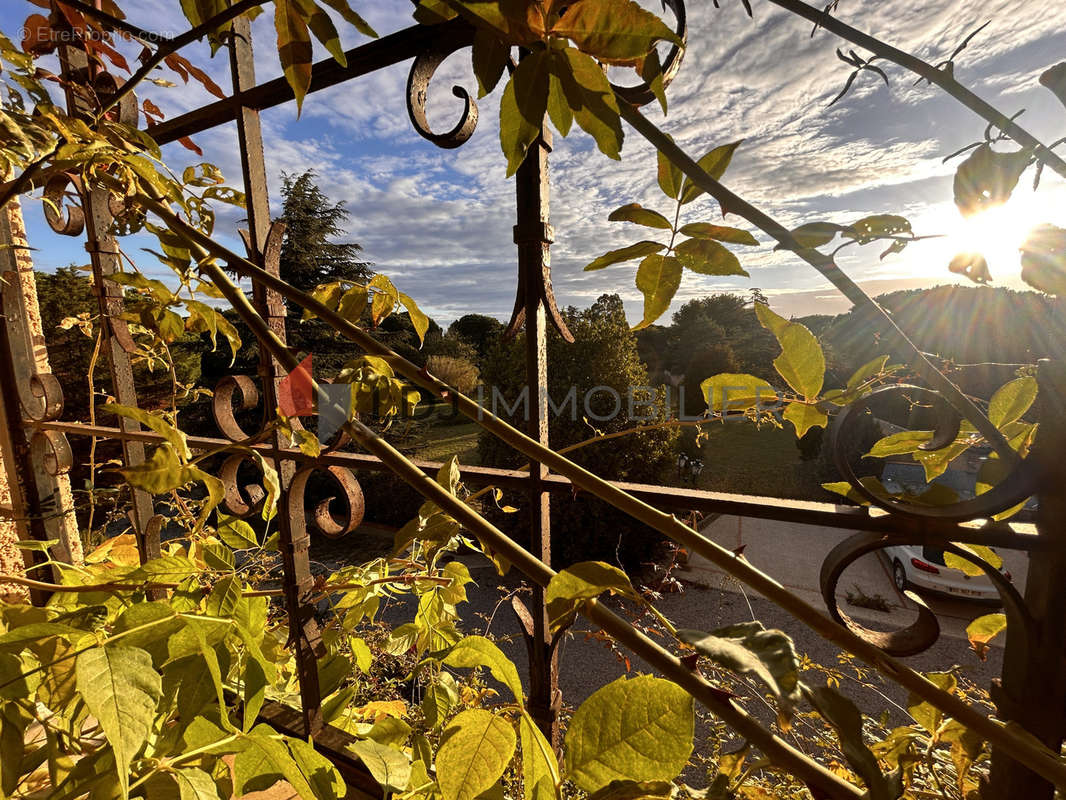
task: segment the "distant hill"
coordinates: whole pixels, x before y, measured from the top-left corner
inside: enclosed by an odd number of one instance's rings
[[[935,288],[892,292],[876,298],[892,315],[904,332],[923,350],[959,364],[981,364],[986,366],[967,368],[953,375],[968,391],[985,396],[1012,376],[1015,368],[998,364],[1033,363],[1041,358],[1061,355],[1062,342],[1066,339],[1066,316],[1061,300],[1035,293],[988,287],[942,286]],[[833,352],[836,369],[841,372],[856,368],[877,355],[886,353],[885,326],[872,312],[854,309],[824,325],[819,317],[812,329],[820,332]],[[905,359],[906,352],[898,348],[890,353],[896,361]]]

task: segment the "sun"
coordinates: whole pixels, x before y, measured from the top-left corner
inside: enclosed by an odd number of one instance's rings
[[[991,207],[969,217],[964,217],[953,203],[941,204],[916,217],[914,227],[916,234],[934,236],[908,248],[912,253],[905,263],[910,273],[924,277],[949,278],[948,265],[955,256],[966,253],[982,255],[987,261],[994,283],[1012,282],[1020,273],[1020,248],[1034,226],[1046,221],[1049,212],[1048,197],[1032,193],[1017,193],[1005,203]]]

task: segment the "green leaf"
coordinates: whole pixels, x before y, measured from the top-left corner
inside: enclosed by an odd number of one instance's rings
[[[897,800],[903,792],[901,774],[898,769],[888,775],[882,774],[876,758],[863,741],[861,714],[852,702],[838,692],[827,686],[809,690],[808,696],[818,712],[837,732],[841,745],[841,749],[852,768],[866,784],[871,800]]]
[[[141,464],[128,467],[119,470],[129,483],[136,488],[155,494],[163,493],[181,487],[190,481],[186,467],[181,462],[171,444],[163,444],[156,448],[149,459]]]
[[[347,65],[347,59],[339,35],[333,22],[329,15],[315,4],[314,0],[295,0],[304,16],[311,32],[342,67]]]
[[[845,226],[827,222],[815,222],[802,225],[789,231],[800,248],[816,248],[827,244],[834,239],[837,234],[849,230]],[[779,244],[773,249],[778,250],[785,249],[783,244]]]
[[[362,34],[370,38],[378,38],[378,34],[361,16],[351,9],[347,0],[319,0],[339,13],[344,21],[350,24],[358,30]]]
[[[675,247],[676,257],[684,267],[700,274],[713,275],[739,275],[748,276],[748,272],[742,268],[736,256],[719,242],[708,239],[691,238],[683,241]]]
[[[253,528],[245,521],[236,517],[219,513],[216,529],[223,542],[235,550],[249,549],[258,547],[258,538]]]
[[[528,149],[541,134],[548,98],[548,72],[550,61],[548,52],[544,50],[535,50],[522,59],[506,85],[500,107],[500,139],[503,152],[507,159],[507,177],[513,175],[525,159]]]
[[[631,203],[621,207],[610,213],[607,221],[626,221],[649,227],[671,230],[672,226],[669,220],[657,211],[643,208],[639,203]]]
[[[884,372],[889,358],[888,354],[875,358],[863,365],[857,370],[853,374],[849,379],[846,386],[848,391],[853,391],[863,384]]]
[[[400,303],[407,309],[410,320],[420,340],[423,344],[430,325],[429,317],[422,311],[414,300],[407,294],[400,292],[398,294]]]
[[[786,720],[794,706],[800,700],[799,661],[791,638],[779,630],[767,630],[758,620],[724,627],[708,633],[696,630],[679,630],[677,635],[680,640],[691,645],[701,654],[709,658],[717,664],[738,673],[755,675],[781,703]]]
[[[760,323],[774,334],[782,348],[782,352],[773,362],[776,369],[793,390],[806,399],[813,400],[817,398],[823,386],[825,371],[825,359],[822,349],[814,335],[802,324],[786,320],[772,311],[768,306],[762,303],[755,303],[755,309]]]
[[[364,285],[357,284],[344,292],[336,306],[337,313],[349,321],[357,324],[366,312],[369,298],[369,289]],[[338,292],[340,287],[338,283]]]
[[[668,309],[680,284],[682,272],[682,263],[676,257],[654,254],[648,256],[641,261],[636,277],[636,286],[644,294],[644,308],[642,321],[637,325],[636,329],[644,328],[653,323]]]
[[[933,431],[902,431],[884,437],[876,442],[866,456],[882,458],[894,455],[900,455],[918,452],[921,446],[931,441],[933,436]]]
[[[500,778],[513,757],[516,745],[516,737],[513,725],[503,718],[483,709],[470,709],[456,716],[443,732],[436,759],[438,782],[443,800],[472,800],[491,788]]]
[[[274,18],[280,62],[287,82],[293,90],[299,112],[302,108],[302,103],[310,84],[313,52],[307,24],[294,0],[275,0],[275,14]]]
[[[291,743],[265,724],[259,724],[240,738],[243,748],[235,755],[232,767],[234,795],[238,796],[251,792],[267,789],[279,780],[287,780],[300,798],[314,798],[322,796],[315,791],[331,784],[316,774],[317,770],[336,770],[321,755],[322,763],[310,764],[306,753],[301,753],[301,763],[296,760],[286,743]],[[305,771],[311,765],[315,772]],[[337,797],[335,793],[325,797]]]
[[[624,676],[597,690],[575,712],[565,736],[565,775],[581,789],[591,793],[606,786],[615,780],[672,781],[687,764],[693,748],[694,726],[693,698],[684,690],[670,681],[645,675],[630,679]]]
[[[546,591],[545,598],[551,629],[555,631],[571,623],[578,608],[586,601],[597,597],[605,592],[632,598],[638,597],[627,575],[618,568],[599,561],[587,561],[575,564],[559,572],[551,578]]]
[[[777,393],[770,384],[760,378],[747,374],[722,373],[706,379],[699,385],[709,409],[714,412],[721,412],[729,410],[744,410],[757,407],[762,407],[777,401]]]
[[[381,744],[372,740],[363,740],[350,743],[347,748],[356,754],[370,773],[386,792],[401,792],[406,789],[411,775],[411,761],[401,750]]]
[[[560,134],[564,137],[568,135],[573,123],[573,112],[569,104],[562,81],[553,63],[553,68],[549,77],[549,89],[547,109],[550,120]]]
[[[524,708],[519,719],[519,734],[522,758],[522,774],[525,800],[556,800],[559,795],[558,788],[561,782],[559,765],[554,751],[535,722]]]
[[[912,693],[908,696],[907,711],[915,721],[930,734],[934,734],[940,727],[945,717],[941,710]],[[942,690],[949,693],[954,694],[957,687],[957,680],[951,672],[928,672],[921,675]]]
[[[216,583],[207,599],[206,608],[206,613],[211,616],[222,618],[230,618],[235,611],[242,595],[241,583],[235,576],[226,576]]]
[[[482,98],[489,94],[498,83],[510,59],[510,47],[490,30],[483,28],[478,28],[475,32],[472,50],[472,67],[478,82],[478,97]]]
[[[678,199],[683,183],[684,177],[680,168],[673,164],[662,151],[657,151],[657,177],[659,186],[665,195],[672,199]],[[673,137],[668,136],[669,140],[673,141]]]
[[[967,637],[972,647],[979,655],[983,655],[989,642],[1007,627],[1006,615],[1001,612],[984,615],[973,620],[966,628]]]
[[[716,147],[702,157],[696,164],[714,180],[719,180],[724,174],[730,163],[734,153],[743,140]],[[684,182],[681,194],[681,203],[686,204],[693,201],[703,194],[704,190],[687,178]]]
[[[567,102],[579,126],[594,138],[600,151],[612,159],[620,160],[623,135],[617,101],[606,75],[595,60],[571,47],[560,51],[552,48],[551,69],[560,79]]]
[[[750,232],[740,229],[727,226],[722,226],[704,222],[686,224],[679,229],[681,234],[695,238],[710,239],[735,244],[757,246],[758,242]]]
[[[185,434],[173,426],[159,415],[148,412],[142,409],[108,402],[103,409],[136,421],[162,436],[173,447],[175,452],[183,459],[187,460],[191,458],[192,454],[188,446]]]
[[[186,767],[155,774],[145,784],[145,796],[158,800],[219,800],[219,791],[214,780],[209,774],[201,769]]]
[[[444,722],[450,710],[459,700],[458,688],[450,673],[442,670],[437,677],[426,689],[421,706],[426,722],[431,728],[435,728]]]
[[[988,415],[991,422],[1000,429],[1007,425],[1020,419],[1029,410],[1036,398],[1038,390],[1038,383],[1036,378],[1027,376],[1015,379],[1000,387],[993,395],[989,403]]]
[[[443,659],[442,663],[449,666],[464,668],[485,667],[489,669],[494,678],[508,687],[519,704],[524,702],[523,690],[517,669],[512,661],[490,640],[482,636],[467,636],[455,645]]]
[[[791,402],[786,407],[783,413],[783,420],[790,422],[794,425],[797,437],[801,438],[813,427],[825,427],[828,422],[827,414],[814,405],[798,402]]]
[[[317,800],[338,800],[348,795],[348,788],[337,768],[309,742],[295,738],[287,738],[285,741],[291,756],[299,772],[313,789],[313,796]]]
[[[578,0],[566,7],[566,11],[551,29],[551,33],[571,39],[579,49],[604,61],[632,61],[645,56],[659,39],[682,46],[682,41],[658,17],[642,8],[633,0]]]
[[[861,244],[865,244],[880,238],[891,236],[904,236],[912,233],[911,223],[903,216],[888,214],[881,214],[864,217],[841,231],[844,235],[855,240]]]
[[[154,669],[150,654],[142,649],[118,645],[90,649],[78,654],[76,661],[76,679],[78,691],[90,714],[97,719],[110,747],[113,751],[123,798],[128,796],[130,764],[145,742],[152,729],[156,707],[162,695],[161,677]]]
[[[985,574],[981,568],[962,557],[948,551],[944,551],[944,562],[946,567],[960,571],[971,577],[977,577]],[[1003,563],[1002,558],[993,550],[987,546],[975,544],[964,544],[958,543],[957,546],[988,562],[994,568],[1001,568]]]
[[[649,241],[642,241],[627,247],[610,251],[599,257],[584,267],[584,271],[591,271],[601,269],[613,264],[626,261],[656,253],[666,248],[665,244]]]

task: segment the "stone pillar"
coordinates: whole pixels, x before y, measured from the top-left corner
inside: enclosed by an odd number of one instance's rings
[[[0,462],[0,570],[5,574],[20,573],[28,555],[13,545],[20,539],[59,539],[50,552],[57,561],[78,562],[83,556],[69,479],[62,466],[69,448],[63,434],[36,429],[32,422],[53,419],[61,413],[61,389],[51,375],[37,295],[33,266],[19,203],[15,199],[0,211],[0,269],[6,365],[10,372],[1,388],[9,402],[0,405]],[[0,584],[0,596],[13,593],[24,596],[20,588]],[[47,574],[36,576],[46,580],[52,577]]]

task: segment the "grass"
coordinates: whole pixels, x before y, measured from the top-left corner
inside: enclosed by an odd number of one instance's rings
[[[432,461],[443,461],[454,455],[458,456],[459,463],[467,465],[478,465],[480,461],[477,446],[481,428],[477,423],[467,420],[455,423],[453,412],[447,404],[438,404],[422,422],[417,432],[405,446],[416,458]]]
[[[700,450],[704,468],[697,482],[698,488],[721,492],[752,494],[797,499],[828,499],[828,494],[820,487],[824,478],[820,473],[821,461],[802,461],[791,424],[780,429],[767,425],[757,428],[750,422],[732,421],[727,423],[707,425],[704,429],[707,435]]]

